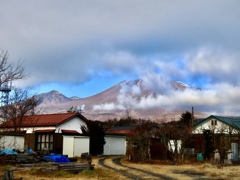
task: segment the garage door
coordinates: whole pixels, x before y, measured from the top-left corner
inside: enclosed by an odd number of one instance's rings
[[[68,157],[76,157],[76,156],[80,157],[82,153],[89,153],[89,141],[90,143],[89,137],[75,136],[63,136],[63,153],[64,155],[68,155]]]
[[[89,146],[90,140],[89,142],[89,137],[75,137],[74,140],[74,149],[73,153],[74,157],[76,156],[81,157],[81,154],[84,153],[89,153]]]
[[[105,140],[106,142],[104,146],[104,155],[125,155],[126,153],[126,142],[125,137],[106,137],[105,135]]]

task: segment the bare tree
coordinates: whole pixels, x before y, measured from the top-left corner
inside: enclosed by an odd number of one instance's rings
[[[170,121],[172,122],[162,123],[159,129],[159,135],[161,143],[165,146],[164,147],[165,153],[163,150],[163,157],[164,159],[168,159],[174,162],[176,161],[178,152],[178,142],[183,139],[182,137],[183,133],[181,127],[180,129],[176,121]]]
[[[19,61],[15,66],[13,63],[9,63],[8,58],[8,52],[6,51],[1,50],[0,53],[0,85],[2,85],[9,82],[16,80],[22,79],[26,77],[27,75],[24,74],[24,69],[21,62]]]
[[[85,105],[80,106],[75,107],[71,106],[72,107],[67,110],[68,113],[77,112],[81,114],[82,114],[84,113],[84,109]]]
[[[22,125],[23,120],[25,115],[31,115],[35,113],[34,110],[37,105],[38,105],[38,100],[35,98],[36,97],[31,95],[30,90],[29,88],[24,89],[20,89],[14,88],[9,99],[9,104],[0,108],[0,114],[1,118],[5,121],[9,121],[12,123],[14,132],[15,132],[19,131]]]
[[[15,80],[17,80],[25,78],[28,75],[25,75],[24,70],[24,69],[21,62],[19,60],[17,64],[10,63],[8,59],[8,52],[0,49],[0,91],[1,95],[0,98],[1,106],[8,104],[8,96],[11,91],[12,86],[12,82]]]
[[[142,161],[151,160],[151,149],[150,149],[152,141],[151,143],[151,141],[152,139],[158,131],[158,124],[151,121],[146,121],[148,120],[142,121],[140,120],[138,125],[134,132],[128,135],[127,140],[128,138],[128,147],[127,152],[128,150],[129,159],[135,161]]]

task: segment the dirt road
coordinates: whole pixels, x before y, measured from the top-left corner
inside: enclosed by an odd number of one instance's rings
[[[121,175],[125,176],[125,179],[135,179],[140,180],[149,179],[154,180],[152,179],[167,180],[186,179],[208,179],[210,178],[206,177],[204,173],[193,171],[195,170],[187,171],[175,170],[171,173],[177,175],[178,178],[173,177],[170,173],[168,176],[168,174],[160,169],[160,165],[158,170],[154,169],[144,168],[144,166],[141,167],[137,166],[133,166],[129,164],[121,163],[125,161],[120,161],[125,157],[105,157],[100,159],[99,158],[98,164],[103,167],[114,171],[121,174]],[[210,179],[214,179],[216,178],[212,178]]]
[[[144,170],[139,169],[132,167],[131,167],[124,165],[120,162],[123,157],[116,157],[114,158],[110,158],[110,162],[111,161],[114,163],[112,164],[108,162],[108,158],[103,158],[99,160],[99,164],[104,167],[110,169],[127,177],[131,179],[136,179],[140,180],[145,179],[157,179],[170,180],[174,180],[173,178],[166,176],[162,174],[159,174]]]

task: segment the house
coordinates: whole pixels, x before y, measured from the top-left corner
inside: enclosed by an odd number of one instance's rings
[[[200,120],[194,128],[192,132],[194,134],[202,134],[204,130],[210,130],[214,132],[216,135],[216,133],[220,133],[229,134],[229,133],[234,134],[238,134],[238,133],[240,130],[240,117],[225,116],[221,116],[211,115],[210,116],[204,119]]]
[[[0,124],[0,129],[1,135],[0,144],[2,148],[11,148],[20,149],[22,148],[27,149],[31,149],[37,152],[41,152],[45,150],[51,153],[52,152],[60,154],[68,155],[69,157],[78,156],[82,153],[89,152],[89,136],[82,136],[81,126],[86,124],[87,119],[79,113],[72,112],[74,113],[48,114],[34,115],[24,116],[22,119],[21,125],[18,129],[17,133],[22,135],[17,137],[22,139],[18,139],[18,142],[22,142],[18,146],[13,142],[17,142],[13,132],[15,127],[13,121],[10,120]],[[20,119],[16,119],[15,124],[19,124]]]
[[[199,121],[193,129],[192,133],[194,134],[192,135],[200,135],[207,131],[206,130],[212,133],[212,135],[207,135],[208,139],[212,139],[211,143],[214,149],[219,149],[221,153],[222,158],[230,160],[239,160],[239,156],[240,130],[240,117],[226,116],[222,116],[210,115],[210,116],[206,118]],[[208,142],[205,142],[205,146],[206,144]],[[206,138],[205,141],[207,141]]]

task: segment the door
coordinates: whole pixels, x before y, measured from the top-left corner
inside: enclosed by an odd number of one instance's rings
[[[117,137],[111,136],[105,136],[105,140],[106,142],[104,146],[104,155],[125,155],[126,153],[126,141],[124,136],[119,137],[115,136]]]
[[[79,156],[77,157],[81,157],[81,154],[84,153],[89,153],[89,149],[90,143],[89,137],[74,137],[74,146],[73,150],[74,148],[73,153],[74,157]]]

